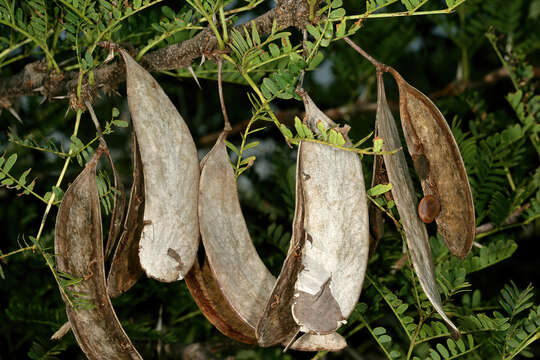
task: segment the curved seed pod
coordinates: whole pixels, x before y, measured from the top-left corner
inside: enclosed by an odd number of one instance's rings
[[[296,206],[292,240],[286,260],[257,330],[259,344],[265,346],[295,335],[299,331],[315,334],[330,334],[336,331],[353,310],[359,297],[365,272],[369,247],[368,211],[361,164],[357,154],[314,142],[301,142],[298,149],[297,172]],[[319,120],[328,125],[334,125],[315,105],[307,95],[303,93],[308,123],[313,127]]]
[[[55,249],[57,266],[58,270],[85,279],[80,283],[73,286],[75,292],[85,294],[87,299],[94,307],[90,309],[74,309],[64,296],[68,318],[78,343],[83,351],[89,359],[142,359],[125,333],[113,309],[106,289],[104,263],[102,229],[99,198],[95,173],[97,164],[103,150],[100,147],[82,172],[66,191],[58,212],[55,229]]]
[[[216,144],[202,162],[201,178],[199,190],[199,213],[201,236],[210,266],[214,273],[221,289],[233,308],[246,323],[255,324],[259,318],[266,302],[267,296],[271,291],[275,280],[258,255],[249,235],[242,213],[237,195],[234,171],[231,166],[224,141],[226,133],[222,133]]]
[[[358,301],[366,268],[369,246],[368,209],[361,164],[357,154],[337,149],[321,144],[307,142],[300,145],[298,164],[299,168],[298,181],[302,182],[304,209],[304,218],[303,227],[306,234],[306,240],[302,258],[302,267],[295,285],[295,299],[291,313],[303,332],[314,332],[318,334],[327,334],[336,330],[350,314]]]
[[[454,336],[459,336],[459,331],[446,315],[443,309],[439,291],[435,277],[435,269],[432,258],[428,235],[425,226],[420,220],[416,213],[416,199],[412,181],[401,145],[397,128],[393,117],[387,103],[382,76],[382,73],[378,72],[378,99],[376,121],[376,129],[379,135],[384,139],[383,150],[388,151],[399,149],[397,153],[383,155],[388,177],[393,186],[391,191],[400,217],[410,253],[412,263],[424,292],[435,309],[441,316],[452,330]]]
[[[107,279],[108,292],[110,297],[117,297],[131,288],[142,274],[142,269],[140,264],[138,252],[140,240],[144,222],[144,179],[141,158],[135,134],[133,133],[132,137],[133,167],[133,180],[127,212],[122,235],[121,236],[115,251]]]
[[[471,250],[475,234],[475,217],[473,200],[466,172],[459,149],[448,125],[442,114],[429,98],[409,84],[396,71],[391,72],[398,84],[400,96],[400,112],[403,129],[409,153],[411,154],[415,168],[420,178],[424,195],[431,195],[438,199],[441,209],[439,214],[435,219],[438,225],[438,229],[451,253],[461,258],[465,258]]]
[[[139,246],[139,256],[141,265],[147,275],[158,280],[168,282],[182,279],[192,266],[197,252],[199,235],[197,212],[197,192],[199,180],[198,158],[193,140],[183,119],[156,80],[124,51],[120,50],[126,65],[128,102],[140,150],[144,173],[145,200],[144,219],[145,224]],[[169,256],[169,252],[176,254],[176,260]]]
[[[209,320],[224,334],[240,341],[251,343],[255,342],[255,327],[262,315],[268,298],[276,281],[261,260],[250,238],[238,198],[234,173],[230,163],[225,144],[226,132],[223,132],[212,149],[201,163],[201,174],[199,192],[199,216],[201,235],[206,253],[206,259],[204,264],[194,267],[186,278],[187,283],[198,304]],[[303,339],[299,346],[292,344],[291,349],[314,351],[318,349],[338,350],[344,347],[345,341],[339,334],[324,338],[316,336]]]
[[[186,284],[195,301],[207,319],[222,333],[230,338],[243,343],[252,344],[257,343],[254,333],[253,328],[244,322],[233,309],[223,294],[213,272],[208,265],[208,260],[205,256],[202,265],[196,259],[190,271],[185,277]]]

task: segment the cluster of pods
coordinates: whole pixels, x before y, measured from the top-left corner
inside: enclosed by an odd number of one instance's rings
[[[225,335],[240,342],[308,351],[342,349],[347,345],[345,339],[336,332],[352,312],[360,296],[370,248],[368,206],[361,161],[355,151],[348,151],[347,129],[339,127],[318,109],[306,93],[302,92],[306,113],[304,124],[318,135],[322,126],[342,133],[347,143],[342,147],[306,139],[299,142],[296,175],[296,205],[289,250],[278,278],[274,277],[261,260],[250,238],[237,195],[235,176],[226,149],[227,127],[199,166],[195,145],[184,120],[154,78],[124,51],[119,50],[126,64],[128,102],[133,124],[133,183],[127,208],[118,199],[104,252],[100,206],[96,177],[97,162],[107,149],[101,145],[66,192],[58,212],[55,231],[55,250],[58,270],[83,279],[72,288],[73,292],[84,294],[93,306],[82,310],[64,296],[69,323],[81,348],[89,359],[137,359],[141,357],[122,328],[109,299],[128,290],[142,274],[163,282],[185,280],[194,299],[208,320]],[[422,184],[424,197],[418,205],[395,122],[386,101],[382,73],[378,70],[378,108],[376,118],[376,134],[384,140],[383,154],[376,157],[374,175],[385,173],[384,177],[374,176],[374,180],[385,178],[393,184],[391,195],[397,207],[413,265],[424,291],[436,310],[458,337],[459,331],[444,312],[436,282],[427,231],[423,222],[437,221],[439,231],[452,253],[463,258],[470,252],[474,236],[474,209],[466,172],[456,144],[443,116],[427,97],[407,83],[392,69],[400,94],[400,113],[407,146]],[[108,254],[114,254],[106,277],[104,262]]]

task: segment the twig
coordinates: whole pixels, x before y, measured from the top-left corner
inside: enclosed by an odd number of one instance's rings
[[[504,221],[502,225],[508,225],[513,224],[517,222],[520,215],[530,207],[530,203],[528,203],[521,206],[517,209]],[[483,233],[489,232],[497,227],[497,224],[493,223],[486,223],[481,225],[476,228],[476,235]]]
[[[222,60],[223,59],[219,58],[218,63],[218,89],[221,108],[224,119],[224,131],[228,132],[232,130],[231,126],[227,112],[226,107],[224,100],[222,85]]]
[[[48,70],[46,64],[41,61],[36,61],[25,66],[23,70],[17,74],[0,80],[0,98],[3,104],[11,104],[16,98],[26,95],[35,95],[35,90],[39,89],[47,99],[57,96],[73,93],[77,87],[79,71],[71,71],[60,75]],[[148,71],[165,71],[189,66],[194,59],[212,53],[218,49],[217,39],[211,29],[207,28],[190,39],[146,54],[141,58],[141,63]],[[308,23],[309,7],[306,0],[281,0],[276,7],[263,14],[246,24],[235,27],[240,30],[245,26],[250,26],[253,21],[260,35],[265,35],[271,33],[274,22],[280,30],[291,26],[302,28]],[[85,80],[82,86],[91,97],[99,88],[110,92],[125,80],[125,69],[122,61],[109,64],[104,64],[94,69],[94,82],[92,86]]]

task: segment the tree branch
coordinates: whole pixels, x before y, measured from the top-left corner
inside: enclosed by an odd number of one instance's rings
[[[38,91],[48,100],[56,96],[73,95],[77,86],[78,78],[78,71],[73,71],[60,74],[47,70],[46,64],[42,61],[36,61],[25,66],[23,70],[19,73],[7,78],[0,79],[0,107],[9,108],[16,98],[26,95],[35,95]],[[209,55],[218,49],[216,39],[212,31],[208,28],[187,40],[146,54],[141,60],[141,64],[149,71],[166,71],[189,66],[194,59],[205,55]],[[292,26],[302,29],[308,21],[309,13],[309,6],[306,0],[280,0],[274,8],[253,20],[260,35],[266,35],[271,32],[274,21],[280,30]],[[87,98],[92,98],[100,88],[107,92],[113,90],[121,83],[125,81],[125,71],[123,62],[119,61],[110,64],[104,64],[94,70],[94,84],[90,85],[85,79],[83,88]],[[236,27],[250,26],[251,22]]]

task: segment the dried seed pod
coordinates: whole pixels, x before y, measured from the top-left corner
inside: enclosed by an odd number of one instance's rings
[[[68,318],[78,343],[83,351],[89,359],[142,359],[125,333],[113,309],[106,289],[104,263],[102,228],[99,198],[95,173],[97,164],[104,148],[98,148],[94,156],[81,173],[67,190],[58,211],[55,229],[55,245],[56,261],[58,270],[70,274],[75,277],[83,278],[82,282],[72,287],[73,291],[85,295],[85,299],[95,307],[88,309],[79,309],[73,308],[68,300],[63,296],[66,306],[66,310]]]
[[[327,334],[336,330],[351,313],[358,300],[367,263],[369,240],[367,201],[363,179],[362,168],[359,158],[355,153],[336,149],[322,144],[306,142],[299,146],[299,179],[302,183],[304,210],[303,226],[306,238],[302,259],[302,268],[295,285],[295,299],[291,312],[303,332],[314,332],[318,334]]]
[[[369,247],[368,211],[361,164],[358,156],[354,153],[313,142],[301,142],[298,149],[297,172],[296,205],[293,236],[287,257],[257,330],[259,344],[266,346],[295,335],[298,331],[315,334],[330,334],[336,331],[353,310],[360,293],[365,272]],[[315,105],[309,97],[303,93],[307,117],[306,121],[315,130],[313,125],[321,121],[328,126],[334,125]]]
[[[437,198],[431,195],[425,195],[421,200],[418,206],[418,214],[421,220],[425,223],[429,223],[433,222],[440,212],[440,203]]]
[[[252,344],[257,343],[254,333],[253,327],[248,325],[245,321],[241,319],[224,296],[217,281],[214,272],[209,268],[208,259],[204,256],[201,265],[196,258],[193,266],[184,279],[193,298],[207,319],[222,333],[230,338],[243,343]]]
[[[202,161],[199,191],[199,216],[201,236],[206,253],[206,259],[202,265],[196,264],[186,279],[188,285],[195,299],[209,320],[224,334],[242,342],[254,343],[255,339],[255,327],[263,312],[268,298],[276,281],[260,258],[250,238],[238,198],[234,173],[226,149],[225,143],[226,131],[220,135],[215,145]],[[301,340],[298,344],[292,344],[291,349],[314,351],[319,349],[338,350],[346,346],[345,341],[339,334],[322,338],[315,335]]]
[[[413,265],[423,290],[433,306],[449,326],[455,336],[459,336],[459,331],[446,315],[443,309],[438,287],[435,278],[435,269],[432,258],[428,235],[425,226],[420,220],[416,213],[416,199],[412,181],[401,145],[396,125],[386,100],[382,73],[378,72],[377,76],[378,84],[378,96],[376,120],[376,132],[384,139],[383,150],[388,151],[399,150],[394,154],[387,154],[383,155],[388,177],[393,186],[391,191],[400,217]]]
[[[144,180],[142,162],[135,134],[133,132],[132,139],[133,167],[133,180],[127,212],[124,224],[123,231],[115,251],[107,279],[108,292],[111,297],[116,297],[130,289],[142,274],[142,269],[140,264],[138,252],[140,239],[144,224]]]
[[[393,68],[392,74],[398,83],[400,98],[400,112],[403,129],[409,153],[411,154],[415,168],[420,178],[424,194],[434,196],[440,203],[440,212],[436,218],[438,229],[451,253],[461,258],[465,258],[471,250],[475,234],[475,215],[472,195],[463,161],[458,147],[449,127],[442,114],[429,98],[406,82]]]
[[[147,275],[161,281],[169,282],[182,279],[192,266],[197,252],[199,235],[197,212],[197,200],[199,177],[199,170],[196,150],[193,140],[183,119],[163,90],[152,76],[125,52],[120,50],[126,65],[128,102],[140,150],[144,173],[145,200],[144,213],[144,226],[139,246],[139,256],[141,265]],[[167,255],[171,253],[176,254],[174,258]]]

